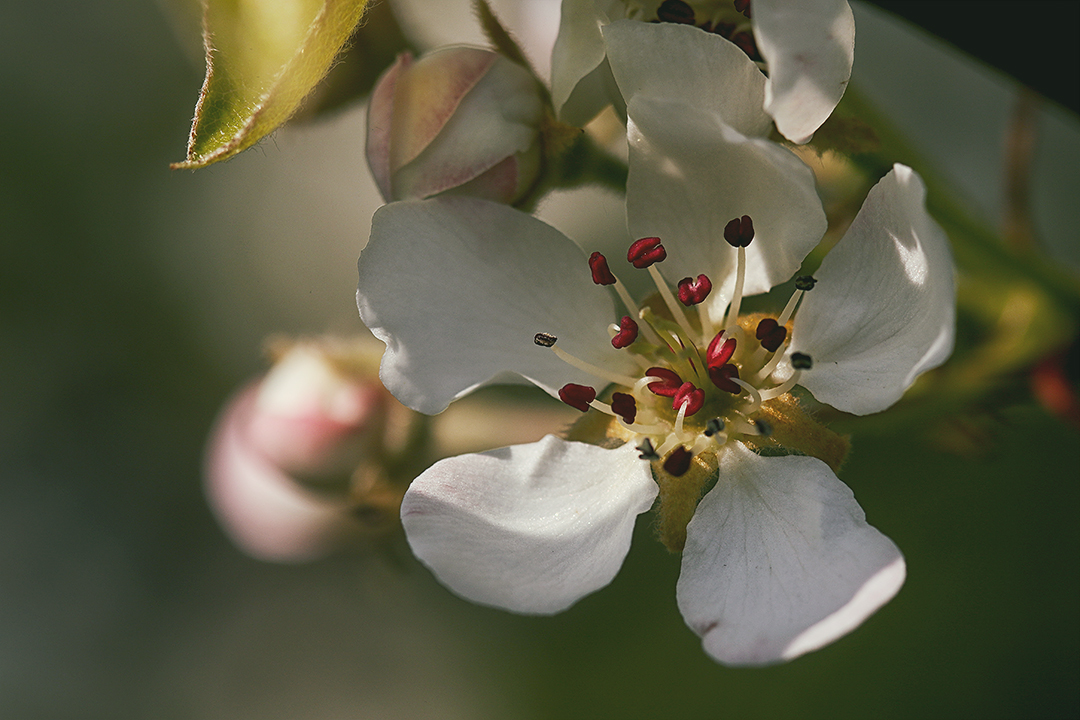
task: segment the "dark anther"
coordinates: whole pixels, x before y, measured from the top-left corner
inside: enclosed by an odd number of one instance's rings
[[[754,38],[751,33],[745,31],[741,31],[733,34],[729,39],[753,61],[758,62],[763,59],[759,52]]]
[[[633,319],[628,316],[624,316],[620,323],[620,329],[617,334],[613,336],[611,342],[613,347],[617,349],[621,349],[630,345],[637,339],[639,331],[638,325]]]
[[[658,237],[647,237],[635,241],[629,248],[627,260],[633,264],[635,268],[642,269],[647,268],[653,264],[664,260],[667,256],[666,250]]]
[[[663,469],[670,475],[676,477],[682,476],[688,471],[692,457],[691,452],[684,447],[680,445],[668,455],[663,464]]]
[[[614,392],[612,398],[611,407],[613,412],[620,417],[628,424],[632,424],[636,417],[636,402],[633,396],[626,393]]]
[[[639,458],[650,461],[654,461],[660,459],[653,446],[650,439],[646,438],[635,448],[639,451]]]
[[[704,390],[695,387],[691,382],[685,382],[680,387],[675,394],[673,398],[673,408],[677,411],[685,405],[685,417],[691,416],[700,410],[704,403]]]
[[[583,412],[589,410],[589,404],[596,398],[596,391],[591,387],[572,383],[568,383],[559,390],[559,397],[565,403]]]
[[[682,0],[665,0],[661,4],[657,11],[657,17],[659,21],[672,23],[693,25],[695,18],[693,8],[687,3]]]
[[[804,291],[809,291],[813,289],[817,281],[813,276],[809,275],[800,276],[795,279],[795,286],[797,290]]]
[[[683,305],[688,307],[699,304],[705,300],[711,292],[712,284],[709,278],[705,274],[700,274],[695,281],[692,277],[686,277],[678,282],[678,298]]]
[[[734,0],[734,5],[735,9],[749,19],[751,16],[751,0]]]
[[[756,330],[756,338],[761,341],[761,345],[770,352],[775,352],[783,342],[786,337],[787,330],[786,327],[779,325],[775,319],[769,318],[764,318],[759,323]]]
[[[553,334],[540,332],[534,336],[534,343],[539,346],[546,347],[551,347],[555,345],[557,341],[557,337]]]
[[[737,383],[733,382],[732,378],[739,378],[739,374],[738,367],[730,363],[717,367],[709,367],[708,374],[710,379],[716,387],[727,392],[738,395],[742,392],[742,388]]]
[[[683,383],[682,379],[672,370],[668,368],[656,367],[650,367],[644,375],[661,378],[661,380],[650,382],[646,387],[655,394],[666,397],[674,397],[679,390]]]
[[[724,430],[725,424],[723,420],[719,418],[714,418],[707,421],[704,433],[706,437],[711,437],[718,434]]]
[[[810,369],[812,366],[812,358],[808,355],[800,352],[796,352],[791,355],[790,359],[793,368],[800,370]]]
[[[772,435],[772,426],[766,421],[762,419],[753,420],[753,422],[760,436],[767,437]]]
[[[744,247],[748,246],[754,237],[754,231],[752,219],[747,214],[739,218],[733,219],[725,226],[724,233],[725,240],[733,247]]]
[[[611,285],[616,283],[616,279],[609,269],[605,256],[599,252],[593,252],[588,261],[594,283],[601,285]]]
[[[706,363],[709,368],[718,367],[722,366],[728,363],[736,348],[736,338],[723,339],[724,332],[720,331],[713,339],[708,347],[706,354]]]

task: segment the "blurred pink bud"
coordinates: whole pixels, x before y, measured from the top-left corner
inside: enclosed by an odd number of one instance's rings
[[[226,404],[210,436],[205,473],[207,498],[224,529],[239,547],[257,558],[280,561],[301,561],[313,559],[372,535],[386,520],[396,518],[395,497],[388,498],[384,488],[365,479],[359,490],[356,483],[367,455],[381,448],[390,403],[394,402],[374,375],[360,379],[340,374],[316,345],[298,344],[288,351],[264,378],[248,386]]]
[[[524,198],[536,183],[541,167],[540,126],[545,109],[539,85],[530,71],[493,51],[459,46],[438,49],[416,60],[404,53],[378,82],[369,100],[367,158],[379,189],[386,201],[428,197],[449,191],[511,204]]]
[[[256,395],[247,435],[253,447],[288,474],[308,478],[316,482],[323,476],[334,477],[351,472],[362,459],[372,443],[379,440],[391,397],[375,376],[362,381],[344,376],[330,364],[317,345],[298,344],[289,350],[263,379]]]

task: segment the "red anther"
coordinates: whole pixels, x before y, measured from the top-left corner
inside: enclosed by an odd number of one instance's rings
[[[617,349],[621,349],[630,345],[637,339],[639,331],[638,325],[630,316],[625,316],[621,319],[619,332],[612,337],[611,344]]]
[[[739,379],[739,374],[738,367],[733,364],[727,364],[717,367],[709,367],[708,374],[710,379],[716,387],[733,394],[740,394],[743,390],[737,383],[733,382],[732,378]]]
[[[659,21],[664,22],[682,24],[694,24],[694,10],[690,5],[682,0],[664,0],[661,4],[657,11],[657,17]]]
[[[635,268],[642,269],[646,268],[657,262],[663,261],[667,256],[666,250],[658,237],[647,237],[635,241],[629,248],[627,260],[633,264]]]
[[[593,252],[588,261],[591,270],[594,283],[600,285],[611,285],[616,283],[616,279],[609,269],[605,256],[599,252]]]
[[[689,469],[692,458],[691,452],[684,447],[680,445],[670,453],[663,463],[663,469],[670,475],[676,477],[684,475]]]
[[[656,367],[651,367],[646,372],[646,376],[658,377],[663,379],[662,380],[651,382],[646,387],[652,392],[657,395],[667,397],[674,397],[684,382],[675,372],[668,368]]]
[[[674,396],[673,401],[673,407],[676,411],[684,405],[686,406],[685,416],[688,417],[693,415],[701,409],[704,403],[704,390],[695,387],[691,382],[686,382],[681,385]]]
[[[559,390],[559,397],[565,403],[583,412],[587,411],[591,402],[596,399],[596,391],[591,387],[572,383],[568,383]]]
[[[751,0],[734,0],[734,6],[737,12],[742,13],[746,18],[751,18]]]
[[[757,62],[763,59],[759,53],[754,37],[751,33],[744,31],[734,33],[730,40],[752,60]]]
[[[721,331],[713,339],[708,347],[706,354],[706,363],[709,368],[718,368],[728,363],[736,348],[736,338],[731,338],[721,341],[725,332]]]
[[[636,416],[636,402],[633,396],[626,393],[616,392],[612,396],[611,408],[614,413],[622,418],[622,420],[628,424],[632,424]]]
[[[725,226],[724,233],[725,240],[733,247],[744,247],[748,246],[754,237],[754,231],[752,219],[747,214],[739,218],[733,219]]]
[[[756,331],[756,338],[761,341],[762,347],[771,352],[775,352],[780,346],[786,338],[787,330],[785,326],[780,326],[775,319],[769,318],[765,318],[759,322]]]
[[[700,274],[696,281],[690,277],[686,277],[678,282],[678,297],[681,303],[685,306],[690,306],[699,304],[705,300],[711,292],[712,284],[709,278],[705,274]]]

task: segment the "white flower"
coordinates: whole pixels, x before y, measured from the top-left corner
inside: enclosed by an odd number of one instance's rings
[[[807,427],[789,391],[796,382],[838,409],[864,414],[892,405],[919,373],[943,362],[951,349],[953,330],[953,267],[944,235],[923,210],[924,184],[909,168],[897,166],[873,189],[849,231],[824,260],[813,287],[796,311],[801,289],[773,326],[738,316],[742,294],[763,291],[793,273],[824,227],[812,212],[807,233],[799,191],[779,169],[765,167],[717,192],[699,181],[717,169],[709,154],[731,151],[696,138],[691,155],[663,151],[703,117],[668,118],[672,133],[633,136],[628,206],[631,228],[651,224],[670,258],[647,267],[662,294],[679,278],[680,300],[664,301],[676,323],[625,296],[629,315],[620,323],[611,296],[595,285],[609,281],[607,262],[585,255],[560,232],[514,209],[474,199],[449,197],[389,204],[375,214],[370,242],[360,257],[358,303],[362,319],[386,345],[380,376],[393,394],[415,410],[434,414],[478,386],[522,377],[573,405],[607,413],[601,446],[547,436],[537,443],[442,460],[415,480],[402,503],[402,520],[413,552],[454,592],[476,602],[524,613],[555,613],[611,581],[628,549],[635,520],[660,495],[661,522],[681,504],[690,507],[677,597],[680,610],[713,659],[738,666],[779,662],[820,647],[853,629],[897,592],[905,577],[904,560],[893,542],[866,523],[862,509],[824,460],[799,454],[776,455],[774,444]],[[658,238],[645,238],[630,250],[643,267],[663,254]],[[781,223],[753,214],[754,234],[740,214],[779,213]],[[627,320],[635,318],[641,334],[633,341]],[[693,509],[704,483],[716,483]],[[810,455],[829,453],[811,443]]]
[[[752,0],[752,19],[747,19],[730,0],[592,0],[563,0],[560,30],[552,56],[552,94],[555,107],[562,120],[581,126],[613,100],[620,100],[611,83],[609,28],[631,23],[641,27],[640,40],[632,52],[654,64],[658,72],[673,82],[691,76],[703,76],[711,82],[715,92],[737,95],[737,88],[730,87],[728,75],[706,71],[706,65],[699,62],[687,63],[678,45],[701,46],[706,35],[739,52],[743,68],[757,69],[754,60],[763,60],[768,70],[768,78],[761,77],[764,93],[760,98],[736,97],[738,101],[749,105],[756,102],[775,122],[779,132],[795,143],[806,143],[840,101],[850,76],[854,50],[854,19],[847,0]],[[663,44],[670,37],[678,38],[675,45]]]

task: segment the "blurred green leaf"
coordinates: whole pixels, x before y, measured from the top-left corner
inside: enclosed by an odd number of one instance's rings
[[[173,163],[172,168],[199,168],[240,153],[280,126],[296,112],[304,98],[326,74],[362,18],[369,0],[207,0],[203,20],[207,73],[196,109],[185,162]]]

